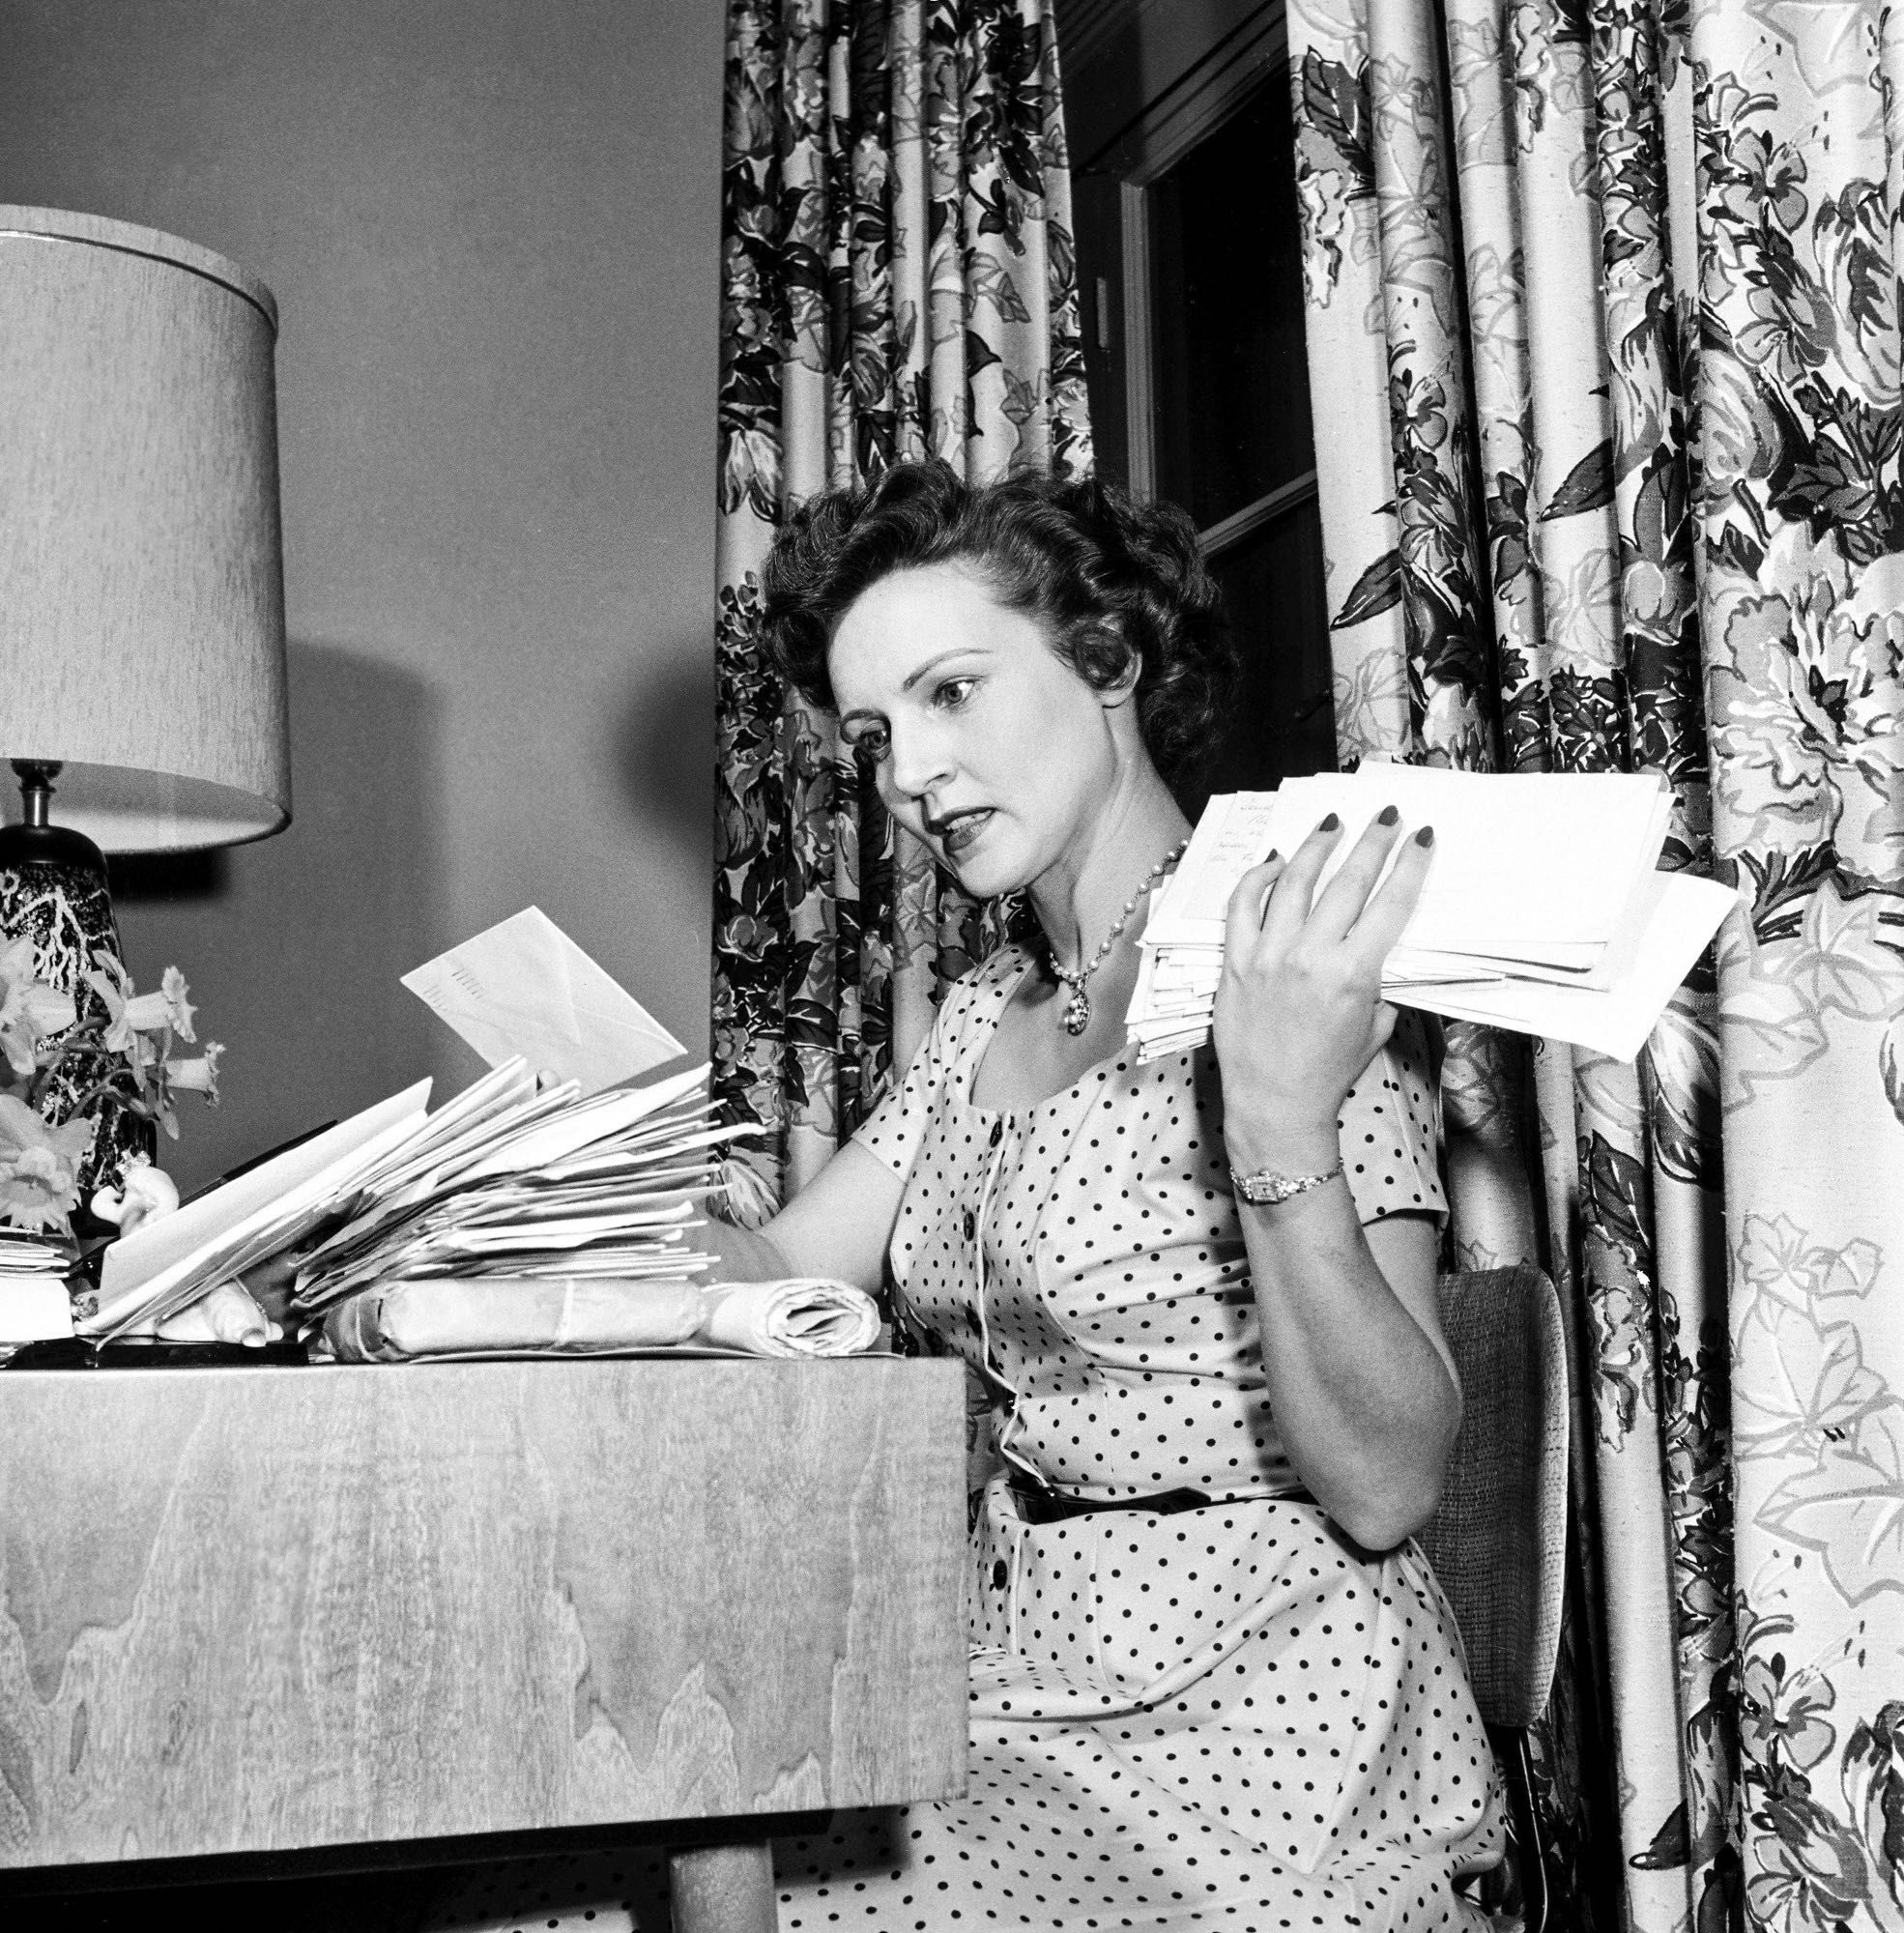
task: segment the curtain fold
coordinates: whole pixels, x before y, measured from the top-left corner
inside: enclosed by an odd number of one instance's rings
[[[1562,1925],[1904,1932],[1904,504],[1894,228],[1904,209],[1904,12],[1855,0],[1290,0],[1311,380],[1335,430],[1317,451],[1341,759],[1421,759],[1477,768],[1658,770],[1675,797],[1664,862],[1736,881],[1742,903],[1634,1065],[1453,1025],[1443,1082],[1456,1256],[1465,1266],[1538,1259],[1563,1291],[1576,1416],[1572,1570],[1560,1681],[1535,1748]],[[829,727],[776,685],[754,640],[760,562],[788,505],[904,457],[937,452],[980,478],[1029,463],[1075,473],[1090,462],[1051,0],[737,0],[730,7],[722,390],[714,1058],[727,1111],[765,1127],[762,1172],[782,1196],[819,1168],[926,1026],[936,993],[995,937],[889,824]]]
[[[729,9],[724,174],[713,1007],[714,1087],[728,1118],[760,1122],[766,1133],[751,1160],[777,1198],[815,1173],[923,1036],[938,993],[993,943],[987,913],[939,878],[914,842],[898,835],[827,720],[780,687],[758,648],[759,570],[785,510],[818,490],[867,481],[893,461],[938,454],[979,481],[1026,466],[1076,474],[1091,459],[1052,0],[735,0]]]
[[[1904,30],[1889,7],[1792,0],[1292,0],[1289,22],[1313,389],[1335,399],[1386,383],[1386,418],[1354,400],[1318,454],[1341,758],[1415,759],[1480,768],[1658,770],[1676,806],[1663,862],[1737,880],[1742,903],[1634,1065],[1452,1027],[1444,1091],[1455,1237],[1463,1263],[1543,1261],[1571,1310],[1576,1416],[1573,1565],[1562,1674],[1538,1748],[1563,1925],[1904,1929],[1904,1305],[1886,1270],[1904,1232],[1904,624],[1894,226],[1904,207]]]

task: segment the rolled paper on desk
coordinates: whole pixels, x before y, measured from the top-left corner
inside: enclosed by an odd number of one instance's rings
[[[834,1357],[865,1352],[877,1343],[880,1320],[876,1305],[865,1292],[848,1284],[822,1279],[792,1279],[763,1283],[712,1284],[699,1292],[707,1306],[702,1332],[707,1343],[759,1355],[786,1357]]]
[[[450,1356],[505,1354],[574,1355],[661,1348],[697,1341],[703,1314],[702,1291],[689,1283],[564,1278],[427,1279],[389,1282],[356,1294],[333,1306],[322,1323],[317,1352],[349,1363],[398,1362]]]
[[[342,1300],[324,1316],[314,1353],[345,1363],[386,1363],[486,1355],[573,1356],[704,1347],[777,1357],[829,1357],[864,1352],[877,1342],[879,1319],[871,1297],[846,1284],[801,1280],[704,1287],[690,1283],[534,1277],[412,1279],[382,1284]]]

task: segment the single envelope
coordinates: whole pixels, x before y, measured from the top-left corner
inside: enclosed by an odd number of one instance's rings
[[[402,984],[416,994],[494,1067],[518,1054],[533,1068],[579,1082],[586,1096],[644,1073],[685,1053],[685,1048],[536,908],[532,907],[402,976]]]

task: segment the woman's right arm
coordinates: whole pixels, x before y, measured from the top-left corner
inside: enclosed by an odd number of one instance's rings
[[[847,1282],[872,1292],[880,1287],[905,1179],[856,1141],[848,1141],[784,1209],[759,1229],[736,1228],[710,1219],[694,1236],[695,1247],[719,1258],[712,1280],[742,1282],[812,1276]]]

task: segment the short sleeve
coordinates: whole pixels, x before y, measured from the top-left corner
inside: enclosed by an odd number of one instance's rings
[[[938,1050],[943,1011],[904,1076],[888,1091],[852,1136],[852,1141],[877,1157],[903,1178],[909,1175],[924,1141],[935,1104],[944,1081],[944,1056]]]
[[[1391,1038],[1347,1094],[1340,1122],[1340,1141],[1345,1175],[1361,1220],[1365,1225],[1396,1213],[1424,1212],[1445,1222],[1447,1206],[1437,1162],[1437,1110],[1425,1027],[1419,1016],[1403,1009]]]
[[[915,1163],[945,1084],[960,1066],[975,997],[998,976],[986,962],[949,989],[924,1043],[908,1068],[851,1139],[905,1178]]]

